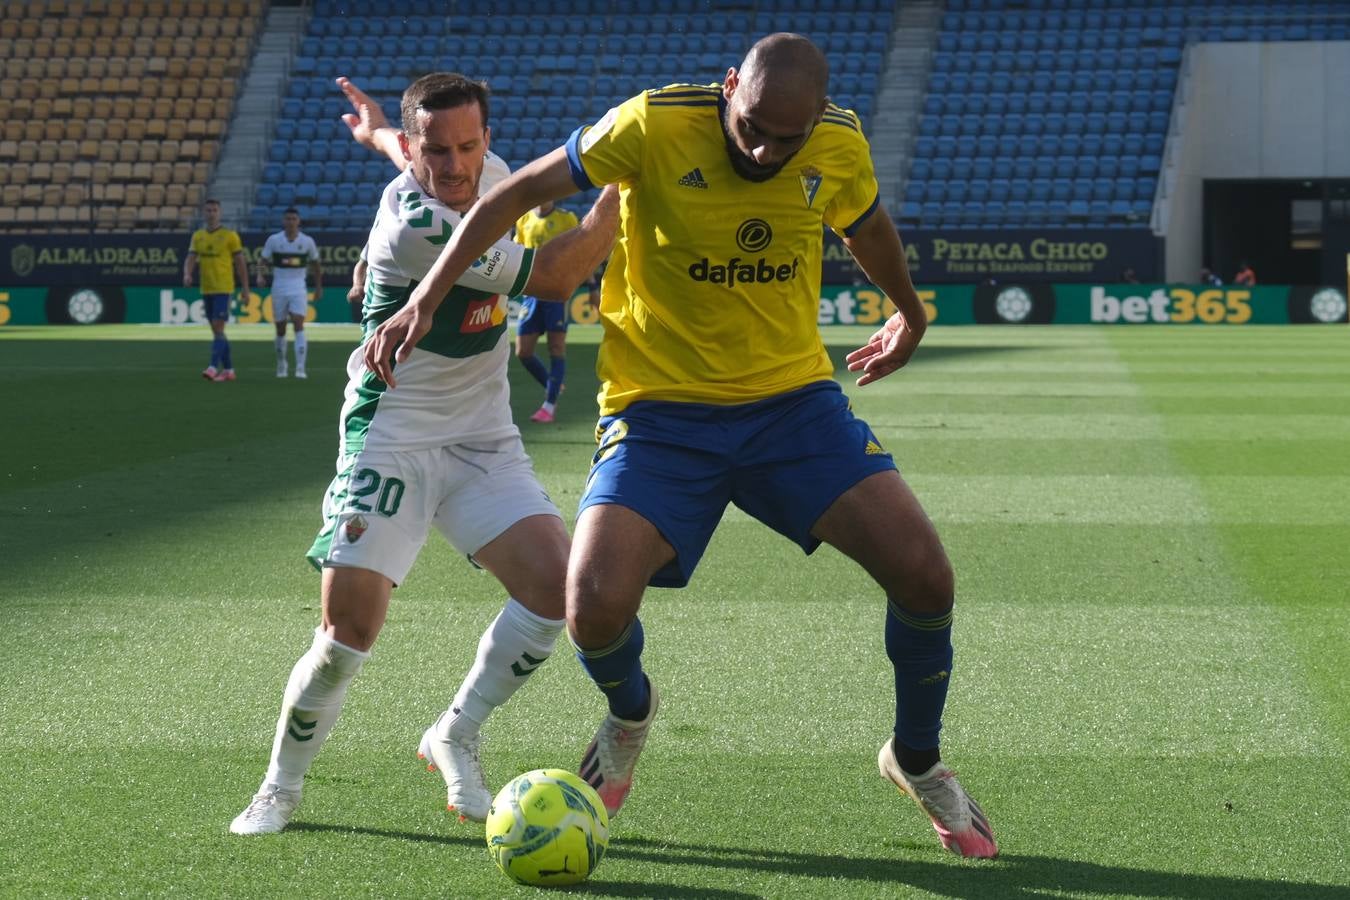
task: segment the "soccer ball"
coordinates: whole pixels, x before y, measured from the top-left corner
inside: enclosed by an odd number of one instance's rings
[[[514,880],[524,884],[550,886],[572,885],[585,881],[599,864],[608,845],[609,824],[607,811],[594,789],[577,775],[561,769],[540,769],[522,774],[505,785],[494,798],[486,820],[486,842],[490,853],[500,870]]]

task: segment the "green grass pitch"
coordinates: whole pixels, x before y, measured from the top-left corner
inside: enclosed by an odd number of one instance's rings
[[[935,519],[957,569],[956,665],[944,732],[945,755],[991,816],[1003,851],[996,862],[965,862],[943,852],[925,817],[876,775],[874,755],[890,729],[892,681],[882,644],[883,599],[862,574],[828,548],[810,557],[732,509],[688,590],[648,592],[646,664],[666,698],[607,857],[583,893],[616,897],[982,897],[1350,898],[1350,331],[1344,327],[1194,328],[934,328],[909,368],[869,388],[848,390]],[[274,379],[269,328],[232,328],[239,382],[205,384],[206,328],[117,327],[0,329],[0,391],[6,416],[0,451],[0,896],[491,897],[526,895],[492,867],[478,826],[456,824],[443,808],[443,785],[414,760],[420,732],[449,700],[502,593],[434,536],[394,602],[387,626],[310,778],[292,829],[277,837],[241,840],[225,830],[260,780],[286,675],[317,621],[318,581],[302,557],[319,523],[319,500],[332,471],[350,327],[313,328],[308,381]],[[496,785],[531,767],[575,766],[602,712],[601,699],[563,649],[486,728],[484,766]],[[567,391],[555,426],[526,422],[541,392],[513,362],[514,407],[542,480],[570,517],[593,449],[595,329],[573,329]],[[826,334],[838,362],[866,333],[840,328]]]

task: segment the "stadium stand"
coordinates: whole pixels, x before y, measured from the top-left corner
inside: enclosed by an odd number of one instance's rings
[[[290,204],[304,207],[306,228],[364,228],[390,167],[350,141],[339,117],[346,110],[331,78],[347,73],[376,97],[393,120],[402,87],[425,71],[452,69],[486,80],[493,90],[493,150],[516,167],[558,145],[576,127],[646,86],[717,80],[756,36],[784,28],[811,34],[831,59],[833,101],[857,111],[867,131],[876,113],[880,77],[887,65],[897,4],[888,0],[669,0],[657,10],[640,0],[554,0],[543,13],[533,0],[500,0],[484,13],[468,2],[315,0],[280,96],[272,136],[254,175],[247,226],[271,229]],[[1184,46],[1198,41],[1343,40],[1350,36],[1350,13],[1344,0],[1291,0],[1281,4],[1194,0],[945,0],[915,142],[904,154],[902,187],[891,212],[908,227],[1145,227],[1152,209]],[[194,221],[229,126],[247,58],[239,46],[254,46],[268,3],[262,0],[27,0],[8,4],[0,28],[0,227],[87,228],[182,228]],[[580,213],[593,198],[570,201]]]
[[[289,204],[303,204],[307,227],[363,228],[369,225],[373,200],[390,176],[389,164],[352,143],[339,117],[347,109],[332,77],[347,73],[377,99],[394,122],[401,90],[419,74],[451,69],[486,81],[492,89],[492,148],[515,168],[559,145],[577,125],[598,119],[609,107],[648,87],[678,82],[718,81],[756,36],[788,28],[810,33],[826,50],[836,73],[833,96],[837,103],[857,110],[866,125],[874,110],[877,83],[893,23],[893,3],[886,0],[714,2],[718,28],[693,34],[689,24],[709,16],[708,0],[668,0],[657,13],[637,0],[557,0],[544,15],[532,0],[499,0],[488,13],[473,11],[469,3],[445,5],[419,0],[389,0],[375,12],[370,5],[339,0],[318,0],[296,59],[248,221],[251,228],[268,228]],[[346,185],[348,203],[338,203],[327,186]],[[569,200],[572,210],[583,213],[594,194]]]
[[[902,223],[924,227],[1141,227],[1150,219],[1184,46],[1188,43],[1223,41],[1345,40],[1350,23],[1345,4],[1331,0],[1294,0],[1279,4],[1237,4],[1223,0],[1150,0],[1128,3],[1104,0],[948,0],[899,218]]]
[[[0,49],[4,78],[0,82],[0,191],[19,202],[0,211],[0,224],[37,224],[53,230],[185,228],[193,221],[210,179],[213,165],[233,111],[233,101],[247,56],[239,47],[251,45],[262,15],[265,0],[234,0],[213,4],[195,0],[33,0],[7,4],[0,28]]]

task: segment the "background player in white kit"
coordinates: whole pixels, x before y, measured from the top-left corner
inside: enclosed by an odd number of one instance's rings
[[[286,325],[288,320],[292,323],[295,335],[296,378],[306,378],[307,339],[304,328],[308,307],[306,271],[312,274],[316,297],[322,293],[322,269],[316,244],[310,236],[300,231],[300,215],[294,207],[283,212],[283,229],[269,236],[264,245],[258,267],[257,284],[260,289],[265,287],[269,267],[274,270],[271,299],[276,330],[277,377],[286,377],[288,372]]]
[[[367,368],[359,345],[348,360],[349,381],[340,421],[338,471],[324,500],[324,525],[307,556],[322,572],[322,620],[309,651],[295,664],[286,687],[267,774],[251,803],[229,826],[236,835],[282,831],[299,802],[304,775],[338,716],[348,685],[364,663],[385,619],[393,588],[404,580],[433,524],[459,552],[495,576],[510,596],[480,641],[475,662],[449,707],[423,735],[418,754],[445,777],[448,806],[462,818],[484,820],[492,800],[478,758],[481,723],[549,656],[564,622],[564,588],[570,543],[561,517],[535,476],[510,413],[508,380],[507,296],[524,292],[564,301],[609,253],[618,225],[617,191],[604,193],[579,227],[537,251],[500,239],[448,293],[430,333],[398,367],[398,388],[391,389]],[[408,167],[386,187],[366,248],[365,334],[400,308],[480,192],[507,175],[505,163],[488,152],[486,86],[457,74],[437,73],[418,78],[402,95],[402,133],[388,127],[378,107],[345,79],[338,79],[357,113],[343,116],[357,140]]]

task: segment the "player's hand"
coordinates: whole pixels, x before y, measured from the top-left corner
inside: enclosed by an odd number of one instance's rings
[[[183,283],[184,287],[191,287],[193,282],[192,277],[188,275],[184,275],[183,279]]]
[[[377,328],[364,346],[364,360],[368,369],[392,388],[397,386],[393,373],[395,364],[406,361],[417,342],[429,331],[432,324],[433,312],[425,310],[417,303],[411,301]]]
[[[922,336],[912,328],[900,312],[896,312],[870,338],[866,345],[848,354],[846,358],[848,370],[852,372],[863,371],[856,384],[861,387],[887,376],[905,365],[913,354]]]
[[[337,84],[353,107],[354,112],[345,114],[341,117],[357,142],[373,150],[380,150],[376,138],[376,132],[391,127],[380,106],[370,97],[344,76],[336,79]]]
[[[266,287],[265,280],[263,275],[259,273],[256,279],[256,286],[261,289]]]
[[[354,302],[363,301],[365,292],[363,286],[354,285],[349,288],[346,295],[349,302]]]

